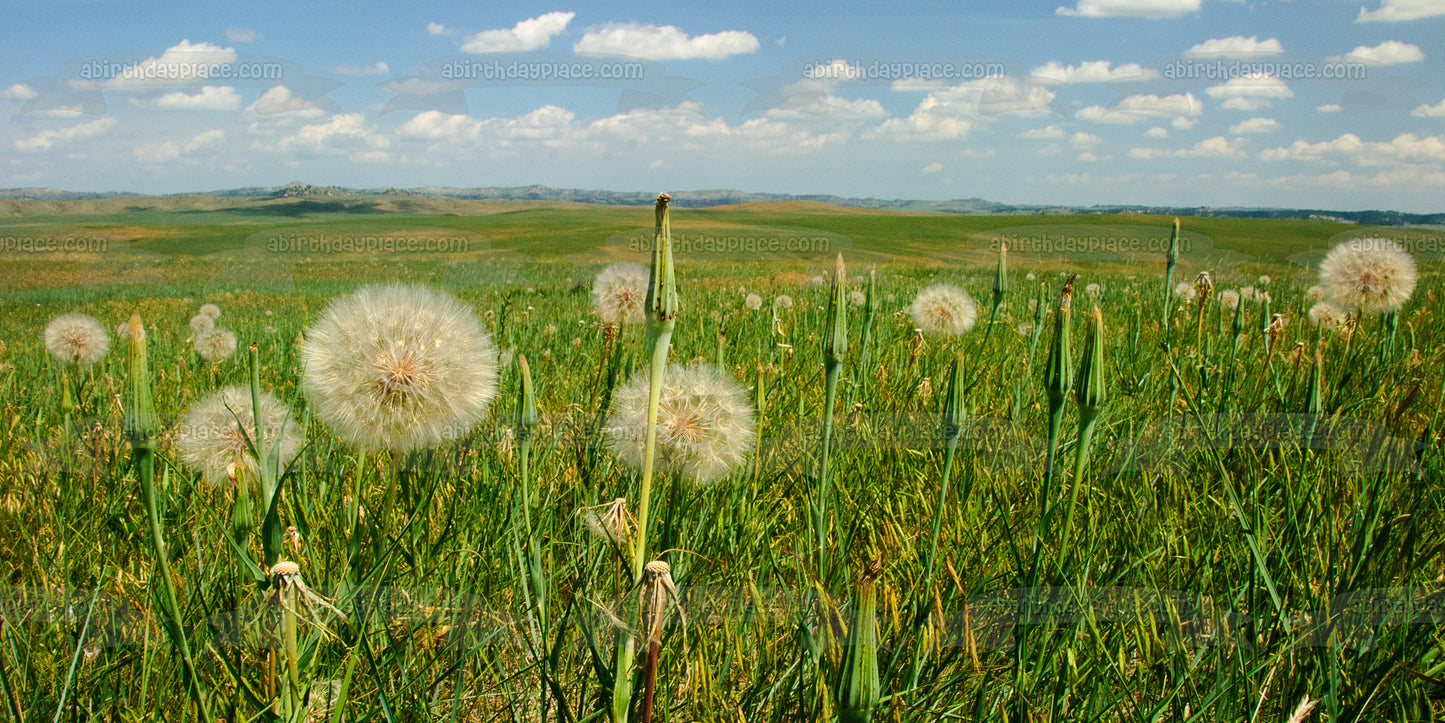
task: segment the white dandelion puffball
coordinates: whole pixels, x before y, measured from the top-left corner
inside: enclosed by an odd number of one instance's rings
[[[1190,282],[1186,281],[1178,283],[1174,290],[1176,295],[1185,303],[1189,303],[1195,301],[1198,293],[1196,287]]]
[[[665,370],[658,412],[656,447],[658,469],[700,484],[716,481],[746,461],[755,444],[754,412],[744,389],[728,374],[711,365],[701,364],[687,367],[671,363]],[[650,373],[643,368],[614,393],[604,433],[610,447],[626,466],[641,470],[645,449]]]
[[[775,298],[774,305],[783,309],[790,309],[794,306],[794,302],[791,296],[784,294]]]
[[[216,305],[211,303],[206,303],[199,307],[198,314],[209,317],[214,321],[220,316],[221,312],[220,308]]]
[[[969,331],[976,321],[977,311],[974,301],[966,292],[955,286],[944,284],[934,284],[919,292],[909,310],[915,325],[926,333],[934,335],[957,336]]]
[[[1327,301],[1321,301],[1314,304],[1308,311],[1308,316],[1312,324],[1323,329],[1335,329],[1346,323],[1347,315],[1343,310]]]
[[[1103,288],[1097,283],[1090,283],[1085,288],[1086,293],[1093,297],[1097,297]]]
[[[645,317],[644,308],[650,275],[648,268],[636,263],[617,263],[608,266],[598,273],[592,288],[592,304],[594,310],[604,323],[618,325],[643,323]]]
[[[53,319],[44,330],[44,341],[47,352],[60,363],[89,367],[104,357],[109,348],[110,341],[109,336],[101,324],[95,318],[82,314],[66,314]]]
[[[1325,293],[1323,287],[1317,285],[1307,288],[1305,295],[1306,301],[1312,303],[1316,303],[1325,300]]]
[[[1036,280],[1036,276],[1032,272],[1026,273],[1025,279],[1028,281],[1032,281]]]
[[[115,331],[117,339],[128,342],[130,334],[130,326],[128,321],[126,321],[118,324]]]
[[[479,422],[496,393],[498,378],[498,350],[470,308],[447,294],[421,285],[370,285],[332,302],[307,332],[303,355],[303,388],[318,418],[341,438],[366,450],[388,449],[399,452],[428,447],[463,436]]]
[[[197,334],[203,334],[212,330],[215,328],[215,319],[207,315],[198,313],[189,320],[189,328]]]
[[[262,468],[250,451],[253,444],[260,453],[262,461],[269,463],[272,448],[278,450],[281,472],[297,456],[304,441],[298,423],[290,418],[288,408],[270,393],[263,391],[260,397],[262,425],[262,439],[258,445],[256,438],[256,425],[250,388],[246,386],[231,386],[214,393],[194,403],[182,419],[176,435],[176,444],[180,458],[187,466],[201,473],[203,481],[214,486],[226,485],[232,481],[231,470],[244,467],[250,480],[259,480]]]
[[[754,311],[760,310],[762,306],[762,299],[760,295],[754,293],[746,295],[744,302],[745,307]]]
[[[1376,315],[1399,310],[1413,293],[1418,279],[1415,263],[1410,255],[1394,242],[1383,238],[1350,239],[1332,249],[1320,266],[1321,283],[1329,300],[1348,313],[1357,311],[1364,315]]]
[[[1240,302],[1241,296],[1240,292],[1232,289],[1223,291],[1219,295],[1218,300],[1221,307],[1226,310],[1234,310],[1238,308]]]
[[[227,329],[217,327],[197,335],[194,343],[197,354],[207,361],[218,362],[230,357],[237,350],[237,340],[234,333]]]
[[[856,289],[850,292],[850,301],[853,306],[863,306],[867,299],[866,294],[862,291]]]
[[[1267,285],[1271,283],[1272,279],[1269,275],[1261,275],[1258,279],[1258,283],[1261,285]]]

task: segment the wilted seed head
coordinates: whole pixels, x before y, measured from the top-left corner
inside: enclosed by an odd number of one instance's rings
[[[746,392],[731,376],[711,365],[683,366],[671,363],[664,374],[657,419],[656,462],[661,470],[678,474],[695,483],[706,483],[718,480],[745,461],[755,442],[754,414]],[[604,432],[610,447],[629,468],[640,469],[644,461],[650,381],[648,369],[638,372],[614,393]]]
[[[218,327],[198,335],[194,343],[197,354],[207,361],[216,362],[223,360],[231,356],[237,350],[237,339],[232,331]]]
[[[343,439],[362,448],[402,451],[428,447],[462,436],[480,420],[497,390],[498,351],[470,308],[445,293],[419,285],[370,285],[332,302],[306,334],[308,339],[303,351],[303,387],[317,417]]]
[[[1222,308],[1226,310],[1235,310],[1239,305],[1241,298],[1240,292],[1236,290],[1231,289],[1220,292],[1219,299],[1219,303]]]
[[[207,303],[199,307],[198,314],[209,317],[214,321],[220,316],[221,311],[217,305],[211,303]]]
[[[282,471],[297,456],[304,441],[298,424],[290,418],[287,406],[265,391],[261,393],[262,440],[257,440],[250,387],[231,386],[214,393],[194,403],[182,419],[176,435],[176,443],[182,463],[201,473],[203,481],[213,486],[226,485],[235,479],[229,468],[246,468],[252,481],[260,478],[261,467],[250,451],[247,440],[261,453],[263,462],[269,462],[271,449],[277,449]]]
[[[934,284],[919,292],[910,308],[910,313],[916,327],[929,334],[935,335],[958,336],[970,330],[976,322],[977,310],[973,300],[963,289],[947,284]]]
[[[644,307],[649,279],[649,269],[643,265],[632,263],[617,263],[608,266],[598,273],[592,288],[592,303],[594,311],[604,323],[618,325],[642,323],[645,319]]]
[[[1192,303],[1197,297],[1198,293],[1195,287],[1191,282],[1183,281],[1176,285],[1174,290],[1176,295],[1180,298],[1183,303]]]
[[[1393,241],[1381,238],[1350,239],[1332,249],[1320,266],[1321,284],[1331,302],[1348,312],[1359,312],[1364,315],[1376,315],[1399,310],[1414,292],[1418,277],[1415,264],[1411,256]]]
[[[1347,315],[1343,310],[1327,301],[1321,301],[1314,304],[1307,312],[1312,325],[1328,330],[1337,328],[1345,324],[1347,320]]]
[[[79,314],[67,314],[54,318],[47,326],[44,332],[44,343],[49,354],[60,363],[73,364],[83,367],[88,367],[103,358],[108,350],[110,341],[107,332],[96,319],[87,315]]]
[[[620,546],[626,546],[630,541],[634,524],[627,510],[627,502],[625,498],[617,498],[609,503],[595,507],[582,510],[580,516],[582,523],[591,534]]]
[[[755,293],[750,293],[745,297],[744,304],[746,308],[755,311],[760,310],[762,306],[762,300],[761,296]]]
[[[201,334],[210,331],[215,328],[215,321],[212,317],[202,314],[197,314],[190,319],[189,323],[189,327],[194,333]]]

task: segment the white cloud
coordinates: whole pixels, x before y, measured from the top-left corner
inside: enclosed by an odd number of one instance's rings
[[[1445,99],[1434,105],[1423,104],[1416,108],[1411,113],[1412,116],[1421,117],[1445,117]]]
[[[1332,140],[1312,144],[1300,139],[1289,146],[1265,150],[1260,155],[1261,160],[1270,161],[1280,160],[1321,161],[1330,156],[1344,156],[1354,163],[1363,166],[1384,166],[1404,163],[1445,162],[1445,136],[1430,136],[1420,137],[1406,132],[1389,141],[1366,142],[1353,134],[1344,134]]]
[[[1034,129],[1018,134],[1017,138],[1028,139],[1035,139],[1056,140],[1063,139],[1066,135],[1059,125],[1050,125],[1043,128]]]
[[[143,163],[150,164],[159,164],[178,158],[183,155],[217,143],[224,138],[224,132],[220,130],[210,130],[198,134],[189,140],[184,142],[168,141],[142,145],[135,148],[133,152],[136,158]]]
[[[1250,58],[1265,55],[1277,55],[1284,52],[1278,39],[1272,37],[1261,42],[1255,35],[1247,38],[1240,36],[1233,36],[1228,38],[1207,40],[1192,47],[1183,53],[1184,57],[1203,58]]]
[[[350,63],[346,63],[336,66],[334,69],[338,74],[350,76],[356,76],[379,75],[389,73],[389,65],[383,61],[379,61],[369,66],[361,66]]]
[[[177,110],[233,111],[241,108],[242,99],[232,86],[203,86],[199,93],[193,94],[178,91],[162,95],[150,101],[150,105],[157,108]]]
[[[455,34],[455,30],[448,28],[443,23],[430,22],[427,26],[427,34],[435,36],[447,36]]]
[[[1273,99],[1293,97],[1293,93],[1285,82],[1274,76],[1265,74],[1256,74],[1232,78],[1224,84],[1209,87],[1206,92],[1210,97],[1223,99],[1222,108],[1245,111],[1253,111],[1270,105]]]
[[[226,27],[223,32],[227,39],[233,42],[242,43],[248,43],[253,42],[261,38],[260,34],[252,29],[237,27]]]
[[[237,54],[233,48],[218,46],[207,42],[191,43],[184,38],[180,43],[167,49],[158,57],[150,57],[117,76],[105,82],[104,86],[114,88],[168,86],[192,84],[203,84],[208,78],[198,71],[203,67],[226,65],[236,62]]]
[[[1279,177],[1270,180],[1271,184],[1285,188],[1318,187],[1342,190],[1356,190],[1362,187],[1416,191],[1426,186],[1445,187],[1445,172],[1418,166],[1407,166],[1380,172],[1374,175],[1358,175],[1342,170],[1316,176],[1304,174]]]
[[[390,145],[390,139],[368,127],[362,115],[358,113],[334,115],[325,122],[306,125],[275,143],[275,149],[283,153],[298,151],[317,153],[353,152],[385,148]]]
[[[1230,126],[1230,133],[1236,135],[1256,134],[1273,132],[1279,128],[1280,124],[1272,118],[1255,117]]]
[[[1060,145],[1056,143],[1051,143],[1038,150],[1038,155],[1056,155],[1062,152],[1062,149]]]
[[[938,162],[933,162],[928,164],[921,169],[921,173],[929,174],[936,173],[944,169],[944,165]]]
[[[1378,21],[1393,22],[1408,21],[1437,16],[1445,14],[1445,0],[1382,0],[1380,7],[1372,11],[1362,7],[1355,22],[1367,22]]]
[[[27,101],[36,97],[38,93],[35,89],[28,85],[23,83],[16,83],[0,91],[0,99],[6,100]]]
[[[285,85],[276,85],[264,92],[248,110],[260,115],[272,115],[282,113],[297,113],[310,117],[318,117],[325,112],[313,103],[295,95]]]
[[[66,128],[44,130],[29,138],[17,139],[13,146],[20,151],[48,150],[58,145],[103,134],[112,128],[117,122],[114,117],[106,117]]]
[[[1325,59],[1330,63],[1362,62],[1380,65],[1391,65],[1405,63],[1418,62],[1424,59],[1424,54],[1418,46],[1394,40],[1388,40],[1374,47],[1359,46],[1349,53],[1344,55],[1329,56]]]
[[[1100,160],[1099,156],[1089,151],[1086,151],[1079,154],[1076,158],[1077,161],[1084,162],[1095,162]]]
[[[1090,106],[1082,109],[1076,114],[1078,118],[1100,123],[1123,124],[1135,124],[1169,116],[1198,116],[1202,111],[1202,103],[1190,93],[1165,96],[1147,95],[1135,95],[1126,97],[1110,108],[1099,106]]]
[[[518,22],[513,28],[485,30],[465,38],[461,46],[462,53],[499,53],[532,51],[548,47],[553,37],[564,32],[569,22],[575,17],[575,12],[547,12],[546,14]],[[432,25],[428,25],[428,31],[432,33]]]
[[[1030,75],[1037,82],[1053,85],[1139,81],[1155,78],[1159,75],[1158,71],[1132,63],[1112,67],[1108,60],[1082,62],[1077,66],[1071,65],[1065,66],[1054,60],[1033,70]]]
[[[926,91],[938,89],[944,87],[945,83],[942,79],[926,79],[915,77],[909,77],[895,80],[890,85],[891,90],[901,92]]]
[[[1188,130],[1198,123],[1198,117],[1177,116],[1171,120],[1170,125],[1177,130]]]
[[[1145,160],[1164,158],[1201,158],[1206,157],[1229,158],[1243,158],[1247,154],[1240,148],[1243,140],[1238,138],[1231,140],[1220,135],[1196,143],[1192,148],[1168,150],[1149,148],[1133,148],[1128,153],[1129,158]]]
[[[979,79],[930,92],[919,104],[909,117],[889,119],[864,137],[891,137],[898,140],[917,141],[955,140],[965,137],[976,120],[1014,113],[1028,117],[1049,114],[1055,94],[1047,88],[1006,77]]]
[[[1076,132],[1070,139],[1070,144],[1077,148],[1085,148],[1102,143],[1103,139],[1096,135],[1084,132]]]
[[[1156,19],[1177,17],[1200,10],[1201,0],[1079,0],[1075,8],[1061,7],[1056,8],[1056,14],[1089,17],[1138,17]]]
[[[680,60],[700,58],[710,60],[720,60],[732,55],[757,52],[760,42],[750,33],[743,31],[728,31],[691,37],[675,26],[659,26],[628,23],[606,25],[588,32],[574,44],[574,50],[581,53],[630,56],[653,60]]]
[[[1323,113],[1336,113],[1342,111],[1342,106],[1338,104],[1324,104],[1316,107],[1316,111]]]
[[[1148,138],[1155,139],[1165,139],[1169,136],[1167,129],[1160,127],[1154,127],[1147,130],[1144,135]]]

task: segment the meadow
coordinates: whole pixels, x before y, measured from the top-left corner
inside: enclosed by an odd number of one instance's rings
[[[802,203],[670,210],[678,308],[668,359],[683,366],[714,365],[740,391],[751,439],[707,481],[666,463],[651,477],[616,451],[613,400],[654,365],[651,324],[605,325],[592,304],[594,278],[614,262],[650,263],[654,209],[556,203],[194,198],[5,203],[0,209],[0,391],[0,707],[12,720],[595,721],[625,716],[670,721],[1317,721],[1432,720],[1445,712],[1445,501],[1440,482],[1445,333],[1428,319],[1441,308],[1443,231],[1300,221],[1185,217],[1169,264],[1172,219],[1140,215],[960,216],[874,212]],[[303,363],[335,300],[380,281],[444,291],[470,310],[496,350],[495,392],[479,422],[412,449],[369,449],[337,431],[303,380]],[[217,389],[251,386],[275,394],[302,440],[293,462],[219,483],[182,459],[182,418]],[[1412,255],[1420,280],[1399,312],[1311,323],[1320,264],[1338,243],[1371,236],[1392,239]],[[69,312],[94,316],[109,333],[110,351],[86,367],[47,355],[45,325]],[[909,309],[922,289],[948,283],[972,296],[976,317],[964,334],[932,333]],[[135,313],[145,328],[145,377],[156,412],[154,451],[134,449],[138,368],[119,330]],[[211,303],[238,347],[222,359],[201,358],[193,317]]]

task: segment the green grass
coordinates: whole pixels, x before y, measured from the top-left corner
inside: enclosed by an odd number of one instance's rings
[[[1445,639],[1432,619],[1351,628],[1327,612],[1351,593],[1387,589],[1396,601],[1439,591],[1445,556],[1440,445],[1445,335],[1432,320],[1444,291],[1434,262],[1421,255],[1422,283],[1400,316],[1396,350],[1381,358],[1379,320],[1323,336],[1322,408],[1410,445],[1404,456],[1380,457],[1377,438],[1336,432],[1334,449],[1299,449],[1300,413],[1305,410],[1315,333],[1303,312],[1314,273],[1287,260],[1355,227],[1325,222],[1184,218],[1184,230],[1212,240],[1212,250],[1181,257],[1176,282],[1210,269],[1224,290],[1270,273],[1271,309],[1290,321],[1267,357],[1257,304],[1250,304],[1239,344],[1211,300],[1196,344],[1194,309],[1175,309],[1169,347],[1158,325],[1164,255],[1010,254],[1011,288],[986,351],[981,330],[917,345],[906,309],[915,292],[938,277],[960,282],[987,313],[994,258],[974,235],[1026,225],[1167,228],[1171,219],[1128,216],[973,217],[759,209],[673,210],[673,228],[807,228],[846,238],[849,281],[882,259],[868,367],[859,373],[861,308],[849,308],[847,348],[836,407],[827,542],[820,557],[810,508],[823,408],[828,289],[809,280],[828,271],[832,253],[805,258],[686,260],[678,268],[682,310],[673,339],[674,362],[713,361],[724,329],[726,368],[763,403],[755,463],[704,489],[662,477],[653,488],[652,551],[671,564],[688,623],[674,615],[660,646],[657,720],[817,720],[834,716],[858,578],[876,560],[877,661],[883,701],[874,720],[1285,721],[1304,695],[1318,703],[1309,721],[1430,720],[1445,702]],[[602,607],[637,597],[620,551],[585,531],[579,512],[622,496],[636,504],[639,480],[596,440],[610,388],[646,360],[640,328],[623,329],[615,373],[608,373],[587,290],[613,234],[651,226],[646,209],[548,208],[470,216],[336,213],[249,218],[235,209],[7,219],[6,224],[64,224],[128,234],[130,249],[156,253],[154,275],[126,285],[97,282],[93,259],[7,256],[0,264],[9,284],[0,326],[0,612],[0,710],[38,720],[192,720],[180,658],[163,642],[145,511],[121,431],[126,369],[121,345],[83,375],[62,370],[45,354],[39,334],[50,317],[81,310],[111,328],[138,309],[151,333],[150,369],[163,435],[156,477],[179,606],[213,712],[238,720],[266,720],[282,690],[269,687],[274,606],[241,574],[231,539],[232,490],[205,487],[165,441],[182,411],[217,387],[248,383],[244,347],[258,344],[261,385],[292,405],[310,443],[283,487],[280,518],[300,539],[284,551],[349,620],[301,625],[299,675],[316,719],[337,720],[324,696],[346,690],[345,720],[538,720],[605,720],[615,636]],[[442,285],[475,309],[502,349],[528,357],[540,418],[529,463],[535,564],[524,522],[517,452],[502,441],[516,414],[518,371],[508,366],[488,419],[457,443],[396,458],[358,454],[309,415],[299,385],[297,337],[335,295],[384,278]],[[1051,330],[1030,356],[1029,301],[1046,282],[1045,304],[1057,304],[1061,271],[1078,272],[1074,318],[1088,319],[1087,283],[1101,284],[1106,396],[1085,474],[1075,478],[1077,410],[1070,395],[1060,438],[1060,481],[1044,494],[1043,448],[1048,412],[1042,381]],[[490,239],[491,251],[286,260],[287,283],[251,283],[271,258],[215,259],[257,232],[298,225],[343,229],[357,225],[464,230]],[[946,498],[940,410],[956,352],[976,376]],[[187,321],[202,302],[217,303],[244,351],[215,365],[191,351]],[[1053,614],[1009,617],[1010,592],[1030,582],[1053,591],[1115,589],[1091,608],[1039,593]],[[797,301],[778,315],[745,309],[740,290]],[[935,575],[925,580],[935,513],[940,521]],[[61,374],[71,373],[77,408],[61,405]],[[1032,535],[1052,507],[1037,558],[1030,558]],[[1067,540],[1062,526],[1073,485],[1079,496]],[[389,474],[398,474],[393,507],[383,509]],[[1073,349],[1083,349],[1084,324],[1074,323]],[[255,535],[245,557],[262,564]],[[252,621],[238,639],[227,626]]]

